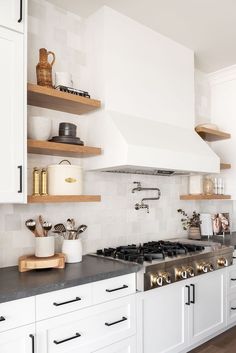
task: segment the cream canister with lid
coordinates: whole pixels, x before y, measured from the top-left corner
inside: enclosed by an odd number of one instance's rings
[[[49,165],[47,169],[48,171],[48,195],[81,195],[83,192],[83,178],[82,167],[77,165],[73,165],[67,160],[62,160],[59,164]]]

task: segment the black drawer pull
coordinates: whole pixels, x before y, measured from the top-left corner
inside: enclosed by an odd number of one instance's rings
[[[23,12],[22,9],[23,11],[22,6],[23,8],[22,0],[20,0],[20,16],[17,22],[20,23],[21,22],[23,18],[23,14],[21,13]]]
[[[82,335],[78,333],[76,333],[75,336],[70,337],[66,339],[64,339],[60,341],[54,340],[53,342],[58,345],[59,344],[65,343],[66,342],[80,337]]]
[[[35,338],[33,334],[30,334],[29,337],[31,338],[32,342],[32,353],[35,353]]]
[[[231,281],[236,281],[236,278],[231,278]]]
[[[59,306],[75,302],[79,301],[82,299],[80,297],[76,297],[75,299],[64,302],[58,303],[54,302],[53,305],[55,306]]]
[[[0,316],[0,317],[0,322],[7,320],[4,318],[6,317]]]
[[[190,305],[190,286],[188,285],[184,286],[188,289],[188,301],[184,304],[189,305]]]
[[[231,307],[231,310],[236,310],[236,307]]]
[[[109,327],[110,326],[123,322],[129,319],[125,318],[127,317],[122,317],[122,319],[111,323],[107,323],[106,321],[105,325]]]
[[[191,301],[190,302],[190,303],[195,304],[195,285],[194,284],[190,284],[191,288],[192,286],[193,292],[193,296]]]
[[[120,290],[128,288],[128,285],[123,285],[123,286],[118,288],[112,289],[106,289],[106,292],[110,292],[109,293]]]
[[[16,167],[18,168],[20,173],[19,176],[20,177],[19,182],[19,188],[18,193],[22,193],[22,178],[23,168],[21,164],[20,166]]]

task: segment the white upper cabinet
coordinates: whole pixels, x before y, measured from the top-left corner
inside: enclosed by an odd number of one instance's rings
[[[25,13],[25,8],[26,2],[23,0],[1,0],[0,3],[0,26],[3,26],[16,31],[22,32],[24,31]]]
[[[26,108],[25,99],[26,90],[24,76],[24,38],[23,34],[1,27],[0,28],[0,75],[1,79],[0,92],[0,123],[1,129],[0,152],[1,169],[0,178],[0,203],[24,203],[26,194],[25,179],[26,160],[25,156],[26,142],[24,131],[25,127],[25,119],[24,117]],[[7,1],[1,1],[1,5]]]

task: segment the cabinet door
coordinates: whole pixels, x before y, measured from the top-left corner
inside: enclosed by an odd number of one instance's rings
[[[35,325],[27,325],[29,326],[24,326],[16,329],[10,330],[0,334],[0,352],[3,353],[33,353],[34,351]]]
[[[188,306],[186,306],[187,294],[185,286],[179,282],[165,287],[155,289],[142,293],[137,294],[137,322],[138,326],[137,333],[137,349],[138,353],[174,353],[182,351],[187,345],[187,334]]]
[[[191,315],[192,317],[190,323],[190,340],[191,344],[197,343],[197,342],[210,336],[226,326],[226,280],[225,269],[219,270],[212,273],[202,275],[193,280],[191,285],[192,289],[191,298],[194,303],[191,306]],[[194,288],[195,290],[195,296],[194,293]]]
[[[25,9],[26,1],[24,0],[1,0],[0,3],[0,26],[3,26],[8,28],[11,29],[22,32],[24,27],[23,25],[25,17]]]
[[[0,124],[1,128],[0,151],[1,172],[0,173],[0,203],[20,203],[24,201],[24,152],[25,148],[24,143],[24,89],[24,73],[23,54],[24,50],[23,35],[19,33],[0,27],[0,75],[1,79],[0,92]]]
[[[114,344],[100,350],[91,353],[136,353],[136,338],[135,336],[130,338]]]

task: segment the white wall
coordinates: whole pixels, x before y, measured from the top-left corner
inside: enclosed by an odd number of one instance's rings
[[[85,178],[85,193],[102,194],[102,203],[75,204],[15,205],[0,205],[0,267],[13,265],[17,264],[17,260],[20,255],[33,253],[34,245],[34,239],[30,232],[26,229],[24,223],[26,219],[33,218],[40,214],[53,223],[63,222],[69,217],[74,217],[78,224],[86,223],[89,228],[83,236],[84,253],[91,252],[101,247],[147,241],[145,240],[168,238],[183,235],[178,215],[176,209],[183,206],[189,212],[198,207],[194,202],[179,202],[179,194],[187,192],[187,183],[186,178],[175,177],[171,178],[109,174],[99,173],[86,173]],[[28,71],[29,81],[36,83],[35,68],[38,61],[38,49],[44,47],[55,52],[56,56],[56,62],[53,70],[69,71],[81,78],[81,89],[88,89],[86,78],[87,58],[84,48],[83,38],[84,24],[83,20],[44,1],[30,0],[29,5],[29,43],[28,58],[29,62]],[[53,135],[57,132],[59,121],[70,121],[78,124],[78,134],[86,143],[86,122],[90,115],[81,117],[34,107],[29,107],[29,117],[34,114],[52,117],[53,123]],[[161,200],[151,203],[150,215],[143,211],[134,211],[134,204],[142,198],[144,194],[131,194],[132,184],[136,179],[142,181],[144,186],[160,187],[162,194]],[[33,166],[46,166],[52,163],[58,163],[61,158],[48,156],[33,155],[29,157],[29,193],[31,193],[31,175]],[[75,163],[82,164],[82,160],[69,159]]]
[[[101,247],[140,242],[186,235],[182,230],[180,223],[180,218],[176,211],[180,207],[189,212],[202,209],[213,211],[232,212],[231,202],[213,203],[202,203],[179,201],[179,194],[187,193],[187,181],[185,177],[176,177],[170,178],[146,176],[122,175],[99,173],[86,173],[85,178],[85,192],[98,194],[102,194],[102,203],[75,204],[0,205],[0,267],[13,265],[17,265],[17,260],[20,255],[33,253],[34,247],[34,238],[24,225],[26,219],[33,218],[40,214],[53,223],[63,222],[69,217],[74,217],[78,224],[84,223],[88,225],[88,229],[82,238],[85,253],[94,251]],[[81,78],[81,88],[87,88],[89,83],[85,81],[88,58],[84,49],[83,37],[84,23],[79,17],[55,7],[43,0],[30,0],[29,5],[29,62],[28,73],[30,82],[36,82],[35,67],[38,61],[38,48],[43,47],[56,52],[56,61],[54,70],[70,71]],[[161,200],[151,203],[150,215],[143,211],[134,211],[134,205],[144,194],[131,194],[132,183],[136,180],[142,181],[144,186],[160,187],[162,193]],[[30,107],[29,116],[35,114],[52,117],[54,125],[53,129],[56,134],[59,121],[70,121],[78,123],[78,135],[86,141],[86,122],[90,116],[79,117],[59,112]],[[33,155],[29,157],[29,194],[31,190],[31,175],[33,166],[46,166],[52,163],[57,163],[61,158],[48,156]],[[80,159],[75,160],[69,159],[75,163],[82,164]]]
[[[208,75],[203,72],[196,69],[195,70],[195,76],[194,74],[195,82],[195,125],[206,123],[211,121],[211,89],[208,77]]]
[[[220,156],[221,160],[227,163],[231,163],[231,169],[221,173],[225,181],[225,188],[226,193],[231,194],[234,201],[233,205],[234,209],[233,216],[233,221],[236,222],[236,185],[235,181],[236,169],[236,156],[235,152],[236,148],[236,126],[235,122],[236,110],[236,65],[232,66],[208,75],[208,77],[211,87],[211,121],[219,126],[221,130],[231,133],[231,139],[219,141],[212,144],[216,153]]]

